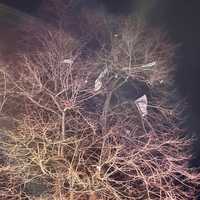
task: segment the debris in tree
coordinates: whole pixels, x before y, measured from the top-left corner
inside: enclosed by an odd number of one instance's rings
[[[98,79],[95,81],[95,86],[94,91],[96,92],[100,90],[102,86],[102,81]]]
[[[145,64],[140,67],[145,68],[152,67],[156,65],[158,63],[156,61],[146,64]]]
[[[102,80],[108,72],[108,70],[106,67],[100,74],[96,80],[95,81],[95,85],[94,90],[95,92],[99,91],[102,87]]]
[[[67,64],[72,65],[74,61],[71,59],[65,59],[60,63],[65,64]]]
[[[147,109],[148,102],[147,97],[148,96],[144,95],[143,96],[135,100],[135,103],[142,116],[143,117],[144,117],[148,114]]]

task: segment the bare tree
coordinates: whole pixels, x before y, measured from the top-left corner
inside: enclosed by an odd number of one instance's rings
[[[154,105],[148,106],[148,115],[142,116],[134,100],[118,102],[112,105],[112,98],[115,92],[129,79],[134,82],[135,80],[144,82],[151,89],[160,89],[159,85],[161,80],[169,81],[168,54],[171,50],[168,45],[159,40],[157,35],[151,34],[137,23],[133,27],[128,24],[117,32],[111,32],[110,48],[104,48],[96,53],[96,57],[91,58],[84,55],[85,44],[79,42],[61,29],[55,29],[49,26],[38,30],[33,35],[35,45],[31,45],[31,51],[24,54],[20,54],[18,60],[15,64],[0,67],[1,77],[0,94],[5,98],[18,98],[24,108],[23,117],[18,118],[18,125],[15,130],[9,131],[5,130],[0,136],[0,151],[5,157],[0,166],[0,182],[1,199],[36,199],[37,194],[31,194],[30,187],[43,188],[38,197],[45,199],[74,200],[88,199],[92,200],[157,199],[194,199],[196,190],[200,180],[198,172],[188,167],[190,140],[183,137],[182,132],[173,120],[177,118],[175,113],[168,114],[162,105],[160,98],[155,98]],[[2,111],[6,112],[7,101],[2,104]],[[98,109],[90,109],[91,105]]]

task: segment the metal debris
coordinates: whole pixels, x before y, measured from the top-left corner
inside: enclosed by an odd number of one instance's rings
[[[144,95],[143,96],[135,100],[135,103],[138,109],[142,116],[143,117],[145,117],[148,113],[147,109],[148,103],[147,97],[148,96]]]
[[[104,72],[103,70],[95,81],[95,85],[94,90],[95,92],[99,91],[102,87],[103,83],[102,84],[103,79],[108,72],[108,69],[106,68],[105,67]]]
[[[145,68],[152,67],[156,65],[158,63],[156,61],[146,64],[145,64],[140,67]]]

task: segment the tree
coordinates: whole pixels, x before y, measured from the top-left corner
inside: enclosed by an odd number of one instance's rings
[[[156,35],[148,31],[136,21],[133,27],[129,24],[124,27],[119,27],[117,32],[110,32],[109,46],[102,44],[101,50],[94,53],[95,57],[85,56],[86,45],[77,41],[62,29],[58,29],[47,26],[37,29],[32,36],[35,45],[31,45],[32,49],[19,56],[18,62],[1,68],[2,81],[0,91],[1,95],[10,99],[18,99],[23,111],[18,120],[17,128],[10,131],[4,130],[0,137],[0,150],[4,157],[0,169],[1,186],[1,199],[37,198],[48,199],[103,199],[107,200],[140,199],[192,199],[195,195],[195,190],[199,183],[199,174],[194,170],[188,168],[190,140],[183,137],[182,132],[176,124],[176,113],[165,105],[164,105],[161,97],[154,98],[152,90],[160,90],[160,83],[167,85],[170,80],[168,63],[172,62],[168,58],[171,48]],[[139,90],[140,84],[135,86],[136,81],[147,86],[152,96],[149,96],[148,115],[143,116],[135,103],[134,99],[113,102],[113,97],[128,80]],[[2,112],[6,113],[9,101],[3,104]],[[101,87],[94,88],[98,80]],[[31,193],[33,187],[37,192]]]

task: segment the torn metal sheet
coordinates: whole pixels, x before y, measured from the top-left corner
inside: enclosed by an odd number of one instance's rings
[[[146,68],[155,66],[157,63],[155,60],[154,62],[148,63],[141,66],[142,68]]]
[[[144,95],[143,96],[135,100],[135,103],[138,109],[142,116],[143,117],[145,117],[148,113],[147,109],[148,103],[147,97],[148,96]]]
[[[102,80],[103,82],[103,79],[108,72],[108,70],[106,67],[100,74],[98,77],[95,81],[95,85],[94,90],[95,92],[99,91],[102,87],[103,85]]]

